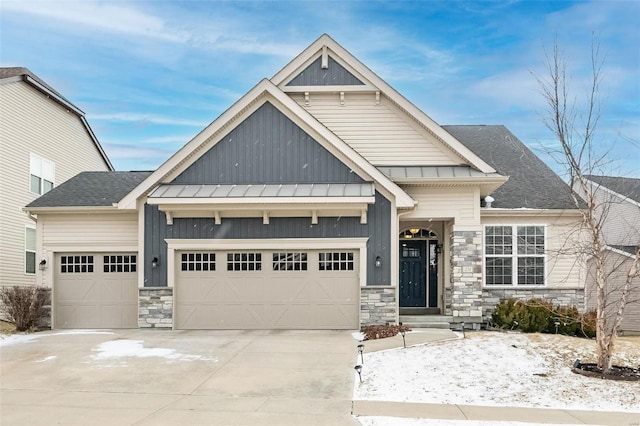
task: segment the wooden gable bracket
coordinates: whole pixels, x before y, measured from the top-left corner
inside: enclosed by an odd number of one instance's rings
[[[324,69],[328,69],[328,59],[327,46],[325,45],[323,46],[322,47],[322,51],[321,68]]]
[[[341,91],[340,94],[340,105],[344,107],[345,95],[344,91]]]
[[[305,105],[310,105],[310,97],[309,92],[305,92],[304,95]]]
[[[218,211],[214,211],[213,214],[214,220],[214,224],[217,225],[221,225],[221,219],[220,212]]]
[[[312,215],[311,224],[314,225],[318,224],[318,219],[317,210],[312,210]]]
[[[361,210],[360,224],[367,224],[367,208]]]
[[[165,211],[166,221],[167,225],[173,225],[173,216],[171,212],[169,211]]]
[[[264,212],[263,210],[263,225],[268,225],[269,223],[269,211],[265,210]]]

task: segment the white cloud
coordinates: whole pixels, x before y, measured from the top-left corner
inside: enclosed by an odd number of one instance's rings
[[[169,125],[195,127],[199,127],[202,128],[211,123],[207,121],[184,119],[150,114],[128,113],[114,113],[112,114],[93,114],[88,118],[91,120],[103,120],[119,122],[131,122],[155,124]]]
[[[90,1],[18,1],[10,0],[0,3],[3,13],[14,12],[40,16],[49,20],[56,20],[80,26],[88,26],[111,32],[151,37],[171,41],[184,41],[187,37],[186,33],[173,31],[167,28],[164,19],[139,11],[129,5]]]

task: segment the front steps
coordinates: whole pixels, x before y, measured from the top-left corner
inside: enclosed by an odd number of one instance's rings
[[[413,328],[426,328],[447,329],[460,330],[463,322],[465,329],[479,330],[481,328],[483,321],[482,317],[456,317],[444,315],[410,315],[402,314],[398,317],[401,324]]]

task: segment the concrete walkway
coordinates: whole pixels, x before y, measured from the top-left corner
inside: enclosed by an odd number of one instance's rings
[[[640,426],[640,413],[631,413],[551,409],[526,408],[520,407],[499,407],[464,405],[392,402],[386,401],[353,401],[352,413],[357,416],[375,416],[448,420],[469,420],[490,422],[495,421],[506,421],[543,424],[547,423],[558,424],[572,424],[619,426]]]
[[[489,422],[502,421],[543,424],[575,424],[617,426],[640,426],[640,413],[611,412],[515,407],[502,407],[423,403],[410,403],[386,401],[354,400],[352,407],[352,414],[356,416],[367,416],[430,419],[438,420],[479,421]],[[455,333],[449,330],[433,329],[415,329],[411,332],[405,334],[404,343],[401,334],[387,339],[365,341],[365,353],[392,349],[417,345],[434,342],[462,338],[461,333]]]

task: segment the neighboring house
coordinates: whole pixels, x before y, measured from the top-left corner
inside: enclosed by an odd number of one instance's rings
[[[37,253],[52,266],[38,273],[53,289],[53,327],[172,327],[178,329],[249,329],[294,328],[355,329],[367,324],[394,323],[437,315],[447,321],[478,323],[488,316],[500,297],[544,297],[562,305],[584,306],[584,267],[575,257],[560,254],[581,215],[571,203],[569,187],[503,126],[439,126],[327,35],[323,35],[269,80],[264,79],[152,173],[128,172],[82,173],[28,205],[42,231]]]
[[[43,194],[47,193],[68,179],[85,170],[113,171],[109,161],[85,119],[82,111],[26,68],[0,68],[0,236],[0,285],[37,285],[51,286],[51,282],[43,281],[43,275],[35,276],[42,258],[37,255],[36,223],[22,208]]]
[[[605,267],[608,278],[606,291],[608,303],[607,311],[611,316],[618,310],[617,303],[620,299],[622,289],[633,261],[640,246],[640,179],[619,177],[588,175],[589,192],[594,196],[602,221],[602,234],[607,245],[605,252]],[[620,329],[621,333],[640,333],[640,275],[631,282],[631,288]],[[589,309],[596,309],[595,271],[592,258],[588,262],[589,272],[587,283],[587,305]],[[577,192],[584,197],[584,193],[577,188]]]

